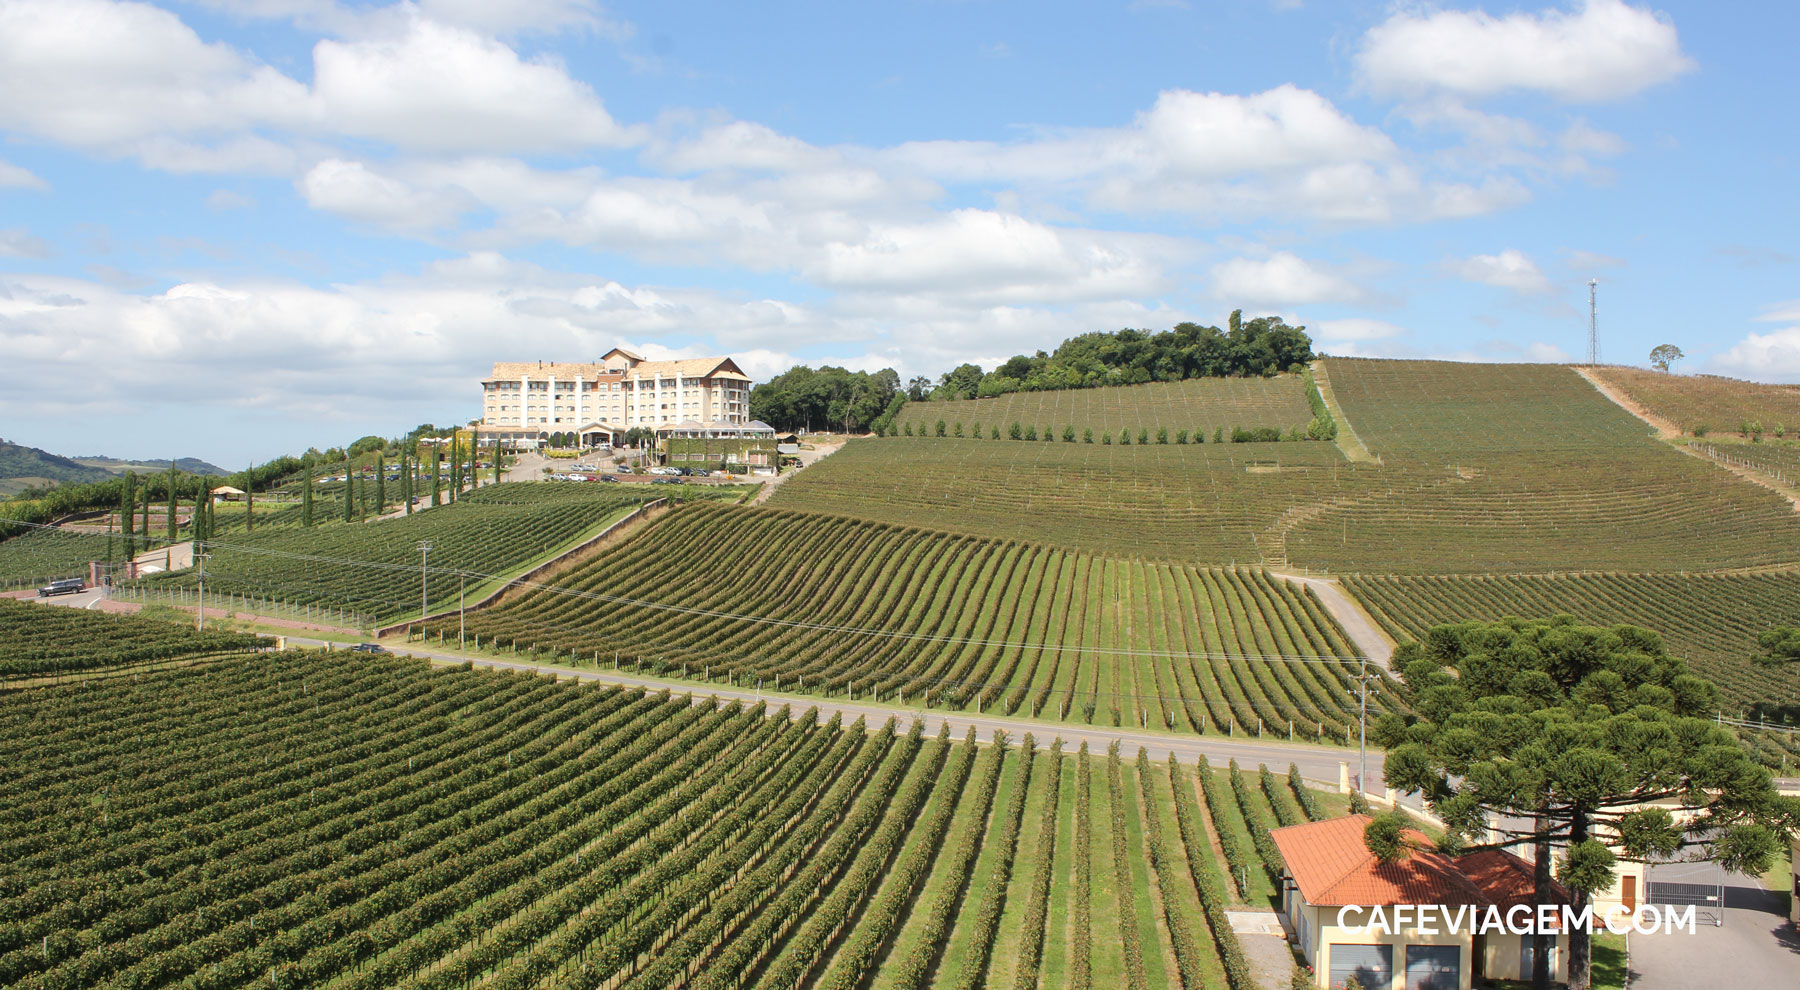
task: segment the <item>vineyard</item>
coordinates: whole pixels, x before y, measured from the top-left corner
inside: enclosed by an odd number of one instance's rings
[[[518,482],[489,487],[465,494],[458,502],[409,516],[364,524],[334,522],[310,528],[288,527],[260,528],[208,544],[207,593],[279,600],[289,607],[346,608],[384,621],[419,610],[421,541],[430,541],[429,565],[439,575],[426,583],[434,608],[456,604],[458,571],[471,575],[470,585],[487,576],[508,573],[566,546],[664,492],[655,489],[545,482]],[[197,574],[186,571],[146,578],[138,583],[151,595],[177,594],[197,584]]]
[[[1314,502],[1364,492],[1366,471],[1350,466],[1333,445],[1320,443],[1116,446],[1056,443],[956,442],[889,437],[854,441],[779,487],[770,505],[852,515],[876,521],[1004,538],[1040,540],[1075,549],[1222,564],[1256,564],[1266,559],[1258,543],[1287,511],[1299,511]]]
[[[1075,438],[1090,429],[1097,444],[1102,433],[1116,434],[1129,429],[1135,442],[1136,431],[1164,429],[1172,436],[1178,429],[1204,435],[1208,443],[1221,428],[1227,438],[1235,427],[1278,427],[1284,433],[1293,426],[1304,428],[1312,416],[1301,375],[1283,375],[1271,378],[1202,378],[1116,387],[1008,393],[997,397],[949,402],[919,402],[907,404],[893,423],[893,432],[935,437],[937,421],[945,421],[947,436],[955,436],[954,426],[961,425],[966,436],[990,437],[996,428],[1004,438],[1014,422],[1030,428],[1040,437],[1048,429],[1061,441],[1063,428],[1073,428]]]
[[[657,694],[381,658],[352,661],[305,654],[274,654],[195,669],[16,692],[0,712],[0,760],[38,770],[5,778],[0,844],[9,869],[0,889],[0,983],[17,990],[76,987],[472,988],[653,987],[1173,987],[1253,990],[1252,973],[1225,914],[1244,887],[1267,893],[1266,827],[1319,809],[1295,776],[1197,768],[1016,740],[981,746],[887,726],[876,731]],[[1192,774],[1197,772],[1228,858],[1218,859]]]
[[[1756,637],[1770,627],[1800,623],[1800,572],[1731,575],[1685,574],[1592,574],[1539,576],[1345,578],[1344,585],[1396,639],[1419,639],[1432,625],[1518,616],[1535,617],[1568,612],[1585,622],[1603,625],[1626,623],[1658,631],[1671,653],[1687,660],[1694,671],[1717,684],[1728,714],[1800,723],[1800,670],[1764,667],[1751,662],[1761,651]],[[1800,756],[1800,740],[1771,733],[1758,744]]]
[[[1194,567],[1080,553],[1032,543],[971,537],[788,511],[696,504],[682,508],[540,589],[425,630],[428,640],[454,642],[462,628],[471,648],[584,665],[627,665],[714,683],[727,682],[1098,724],[1345,741],[1355,720],[1352,680],[1360,668],[1348,641],[1310,593],[1258,571]],[[1399,703],[1386,685],[1375,700],[1386,708]]]
[[[1709,435],[1742,434],[1745,423],[1759,424],[1768,436],[1774,436],[1778,426],[1785,426],[1789,432],[1800,431],[1800,386],[1756,383],[1708,375],[1675,375],[1628,367],[1598,367],[1591,372],[1660,419],[1668,421],[1684,433],[1693,435],[1697,430]]]
[[[250,634],[194,630],[191,625],[140,617],[45,605],[0,598],[0,680],[186,660],[255,649],[270,642]]]
[[[1641,422],[1612,403],[1566,366],[1332,359],[1328,362],[1334,393],[1359,436],[1383,460],[1383,470],[1448,477],[1435,485],[1411,488],[1399,485],[1329,502],[1305,513],[1285,535],[1288,557],[1341,572],[1462,573],[1567,570],[1701,570],[1774,565],[1800,561],[1800,523],[1785,500],[1652,439]]]
[[[86,580],[89,561],[107,559],[107,537],[103,534],[98,536],[53,529],[32,530],[0,543],[0,590],[37,587],[57,578],[80,577]],[[122,543],[118,543],[115,553],[122,554]]]

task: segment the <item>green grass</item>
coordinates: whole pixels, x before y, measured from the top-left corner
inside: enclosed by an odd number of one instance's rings
[[[935,436],[936,422],[945,421],[947,438],[954,440],[955,427],[959,422],[968,436],[978,422],[987,443],[995,426],[1006,439],[1014,422],[1042,433],[1051,426],[1057,443],[1063,443],[1063,427],[1072,426],[1079,444],[1084,430],[1093,430],[1096,444],[1102,431],[1110,431],[1116,444],[1118,431],[1128,429],[1135,444],[1138,429],[1149,429],[1153,439],[1158,428],[1167,428],[1171,445],[1177,430],[1204,431],[1208,443],[1218,427],[1229,435],[1234,427],[1304,427],[1312,416],[1300,375],[1281,375],[1271,378],[1209,378],[1114,387],[1010,393],[987,399],[908,403],[894,423],[897,432],[910,425],[914,434]]]
[[[1624,990],[1628,971],[1627,945],[1626,936],[1603,932],[1593,936],[1590,973],[1591,979],[1590,986],[1595,990]]]
[[[604,661],[617,657],[637,670],[790,690],[1073,722],[1254,735],[1259,721],[1273,734],[1342,745],[1350,724],[1352,652],[1340,633],[1294,586],[1256,571],[1205,569],[1076,554],[1039,545],[942,534],[771,509],[698,504],[684,507],[554,579],[554,590],[535,591],[468,614],[467,635],[523,658]],[[456,637],[455,621],[429,623],[426,636]],[[742,556],[720,552],[720,546],[765,548]],[[1267,661],[1272,656],[1312,658],[1301,662]],[[1398,705],[1394,694],[1383,691],[1381,705]]]

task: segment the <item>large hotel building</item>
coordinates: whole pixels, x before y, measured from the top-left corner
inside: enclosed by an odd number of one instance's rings
[[[729,437],[772,435],[774,430],[748,418],[750,380],[729,356],[654,362],[617,347],[596,363],[498,362],[484,382],[482,430],[493,439],[508,439],[521,446],[536,446],[556,434],[576,434],[582,447],[612,441],[634,427],[650,428],[660,436]]]

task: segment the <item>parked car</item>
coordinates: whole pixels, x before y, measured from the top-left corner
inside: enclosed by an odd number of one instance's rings
[[[673,484],[675,485],[682,484],[678,478],[668,477],[662,477],[653,479],[652,484],[669,485]]]
[[[360,643],[351,648],[352,652],[368,654],[380,654],[385,655],[391,653],[387,648],[375,643]]]
[[[603,475],[598,479],[602,482],[611,483],[619,483],[618,477],[611,475]]]
[[[692,471],[692,475],[695,477],[711,477],[711,472],[703,469],[697,469]]]
[[[68,578],[53,581],[39,588],[37,592],[39,597],[47,597],[57,595],[78,593],[84,590],[84,581],[79,578]]]

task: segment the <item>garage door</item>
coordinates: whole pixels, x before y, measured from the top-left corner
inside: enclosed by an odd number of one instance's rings
[[[1386,988],[1391,986],[1393,961],[1393,950],[1391,945],[1335,944],[1329,946],[1330,986],[1334,988],[1341,987],[1352,977],[1363,988]]]
[[[1408,946],[1406,950],[1406,990],[1457,990],[1460,986],[1460,972],[1461,950],[1456,946]]]

